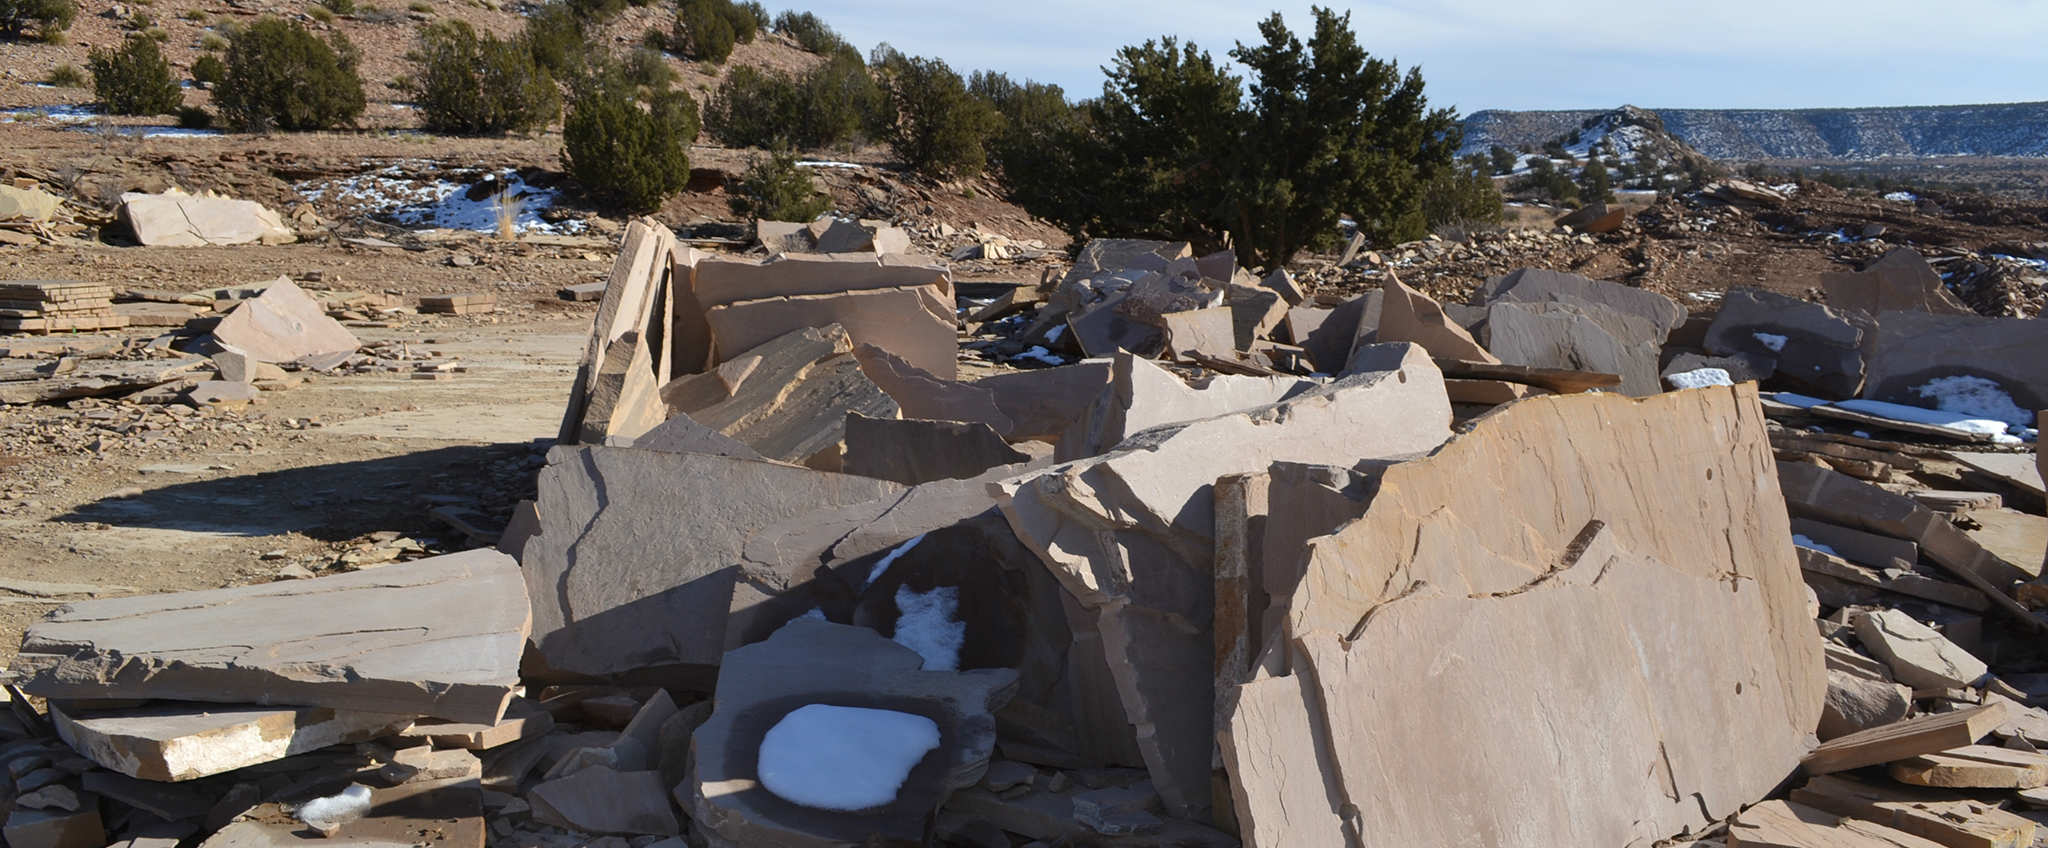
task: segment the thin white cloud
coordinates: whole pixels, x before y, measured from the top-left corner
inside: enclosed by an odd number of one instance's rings
[[[1361,41],[1372,54],[1423,67],[1433,103],[1470,111],[1485,108],[1602,108],[1626,102],[1644,106],[1763,108],[1990,102],[2048,99],[2048,7],[2038,0],[1947,0],[1939,5],[1901,0],[1732,0],[1699,4],[1628,0],[1579,0],[1568,5],[1488,0],[1385,0],[1348,6]],[[807,6],[864,50],[883,40],[911,55],[938,56],[960,70],[991,69],[1063,85],[1076,98],[1100,91],[1101,72],[1118,47],[1166,34],[1178,35],[1223,58],[1236,41],[1255,39],[1257,22],[1276,7],[1298,34],[1312,25],[1308,4],[1249,5],[1221,0],[1043,0],[972,5],[911,0],[817,0]]]

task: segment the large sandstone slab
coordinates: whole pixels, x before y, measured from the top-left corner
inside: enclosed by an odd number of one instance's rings
[[[596,390],[604,365],[632,358],[630,350],[614,354],[610,348],[630,333],[647,340],[648,360],[674,364],[654,350],[653,337],[667,319],[656,319],[674,307],[672,282],[678,272],[687,273],[689,265],[676,263],[674,234],[659,223],[643,218],[629,222],[599,303],[558,432],[558,442],[574,443],[582,436],[589,399]],[[654,374],[658,386],[670,379],[666,370]],[[614,365],[619,381],[623,383],[623,367]]]
[[[1992,382],[2022,411],[2048,410],[2048,358],[2039,354],[2048,348],[2048,322],[2032,319],[1931,314],[1915,310],[1879,314],[1875,340],[1871,350],[1862,397],[1910,405],[1933,406],[1932,398],[1916,390],[1932,381],[1944,377],[1975,377]]]
[[[765,642],[734,650],[721,666],[712,717],[693,734],[694,779],[677,788],[677,797],[690,809],[695,825],[712,833],[723,845],[842,846],[873,838],[888,842],[922,842],[927,820],[953,791],[975,785],[986,772],[997,734],[993,712],[1010,698],[1018,678],[1013,670],[929,671],[918,653],[865,628],[809,620],[793,622]],[[764,786],[757,765],[764,734],[790,713],[810,704],[888,710],[922,716],[938,726],[939,745],[916,762],[891,802],[870,810],[842,812],[803,806],[777,796]]]
[[[1473,302],[1489,304],[1502,301],[1530,303],[1553,302],[1605,308],[1642,318],[1657,328],[1658,336],[1651,341],[1660,344],[1667,335],[1686,320],[1686,311],[1673,300],[1661,294],[1611,282],[1592,280],[1582,276],[1545,269],[1524,268],[1490,280],[1475,293]]]
[[[1921,255],[1909,248],[1898,247],[1858,272],[1826,272],[1819,276],[1829,305],[1837,309],[1855,310],[1874,316],[1890,311],[1917,311],[1940,314],[1973,315],[1971,310],[1948,292],[1940,277]]]
[[[1083,417],[1078,417],[1058,443],[1057,459],[1065,461],[1106,453],[1132,435],[1154,427],[1187,422],[1275,403],[1319,387],[1320,381],[1299,378],[1214,375],[1194,386],[1148,359],[1125,352],[1115,355],[1109,386],[1100,392]]]
[[[1078,417],[1099,397],[1102,387],[1110,382],[1112,375],[1111,359],[1097,359],[1063,366],[993,375],[975,381],[969,385],[991,391],[998,409],[1014,423],[1005,435],[1008,439],[1056,442]]]
[[[1487,346],[1499,362],[1512,365],[1621,375],[1620,391],[1638,397],[1662,392],[1657,366],[1660,347],[1652,325],[1644,319],[1595,305],[1577,305],[1567,302],[1536,302],[1500,301],[1490,306],[1487,325]]]
[[[1283,624],[1266,638],[1294,647],[1284,667],[1312,684],[1322,709],[1306,718],[1311,729],[1322,723],[1341,788],[1243,781],[1301,745],[1237,751],[1224,765],[1239,785],[1239,821],[1318,820],[1356,808],[1351,825],[1388,845],[1480,844],[1526,846],[1646,844],[1732,813],[1790,775],[1821,712],[1825,678],[1753,385],[1630,398],[1607,394],[1528,398],[1490,416],[1425,459],[1364,466],[1373,483],[1361,517],[1308,544],[1306,571],[1286,599]],[[1744,727],[1744,746],[1723,744],[1729,726]],[[1400,792],[1387,792],[1387,775],[1400,775]]]
[[[170,782],[195,779],[335,745],[365,741],[400,732],[413,724],[414,716],[317,708],[283,708],[179,704],[113,710],[81,711],[53,706],[50,713],[60,737],[71,747],[106,768],[139,779]]]
[[[819,327],[801,327],[749,350],[707,372],[680,377],[660,389],[661,397],[677,412],[686,415],[706,429],[741,442],[765,458],[838,471],[848,413],[874,417],[895,417],[899,410],[894,400],[867,377],[861,364],[850,353],[853,344],[844,329],[834,323]]]
[[[957,377],[956,326],[949,297],[942,299],[936,286],[918,288],[883,288],[759,298],[709,306],[705,314],[719,359],[732,357],[798,328],[843,325],[855,344],[872,344],[943,380]],[[700,286],[705,270],[699,266]]]
[[[706,310],[747,300],[923,286],[932,288],[947,301],[953,297],[952,281],[946,266],[926,258],[858,252],[787,254],[761,260],[719,257],[697,262],[693,288],[698,303]]]
[[[1384,296],[1374,341],[1382,343],[1395,342],[1414,342],[1422,345],[1433,357],[1490,363],[1499,361],[1475,340],[1461,325],[1447,317],[1443,308],[1432,298],[1403,284],[1389,273],[1383,285]]]
[[[517,684],[520,655],[533,619],[517,562],[486,548],[329,577],[233,588],[80,602],[61,607],[29,629],[11,669],[28,692],[52,698],[146,698],[250,704],[318,706],[358,711],[425,715],[461,721],[497,721]]]
[[[1030,461],[1033,457],[1011,447],[987,424],[915,419],[873,418],[849,412],[843,424],[846,442],[844,472],[911,485],[945,479],[972,479],[994,468]]]
[[[118,213],[141,245],[156,247],[222,246],[254,243],[283,244],[295,241],[296,237],[277,213],[255,202],[208,195],[189,195],[174,191],[161,194],[123,193]]]
[[[716,665],[725,648],[726,620],[741,553],[756,533],[781,521],[817,511],[874,500],[902,492],[900,484],[785,465],[710,455],[585,446],[552,450],[538,480],[541,533],[526,542],[520,562],[532,594],[534,643],[549,675],[608,676],[676,667],[700,672]]]
[[[1917,542],[1922,555],[1989,595],[2002,596],[2000,589],[2035,575],[1985,549],[1941,515],[1904,496],[1867,484],[1827,468],[1804,463],[1778,462],[1778,473],[1791,514],[1833,523],[1881,535]]]
[[[262,294],[239,304],[214,327],[213,336],[223,348],[261,362],[284,363],[308,358],[353,353],[361,343],[348,329],[327,315],[319,303],[287,279],[280,278],[268,284]]]
[[[1105,656],[1109,658],[1115,690],[1083,694],[1121,705],[1168,810],[1193,815],[1209,806],[1209,768],[1214,748],[1212,610],[1213,593],[1214,485],[1219,476],[1260,470],[1279,460],[1324,464],[1425,452],[1447,438],[1450,409],[1440,375],[1419,345],[1379,345],[1380,367],[1269,405],[1195,421],[1152,428],[1126,439],[1115,451],[995,485],[999,504],[1019,539],[1036,552],[1081,607],[1093,614]]]
[[[1775,373],[1811,390],[1832,397],[1852,396],[1861,385],[1866,370],[1861,348],[1865,341],[1863,327],[1836,309],[1760,289],[1738,287],[1728,290],[1706,335],[1705,348],[1716,355],[1775,359]]]
[[[1015,424],[1003,410],[993,391],[987,388],[957,381],[939,379],[887,351],[872,345],[858,345],[853,352],[866,376],[895,400],[904,417],[985,424],[1007,438],[1015,428]]]

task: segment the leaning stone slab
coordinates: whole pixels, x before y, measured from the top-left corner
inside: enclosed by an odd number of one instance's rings
[[[1032,457],[1010,446],[986,424],[916,419],[874,418],[851,412],[845,415],[845,473],[897,482],[909,486],[944,479],[970,479],[993,468],[1030,461]]]
[[[1490,305],[1487,326],[1487,348],[1504,364],[1543,368],[1576,370],[1620,375],[1620,391],[1633,396],[1646,396],[1662,392],[1657,370],[1660,347],[1651,324],[1638,317],[1596,305],[1578,305],[1568,302],[1534,302],[1500,301]]]
[[[1874,316],[1890,311],[1916,311],[1939,314],[1975,315],[1970,309],[1948,292],[1940,277],[1921,255],[1909,248],[1899,247],[1889,252],[1859,272],[1825,272],[1819,276],[1829,305],[1837,309],[1852,309]]]
[[[101,766],[131,777],[170,782],[194,779],[334,745],[366,741],[399,732],[413,724],[414,716],[315,708],[280,708],[179,704],[117,710],[79,711],[52,705],[51,714],[61,739]]]
[[[777,523],[816,511],[873,500],[902,492],[900,484],[780,464],[710,455],[585,446],[553,449],[538,479],[540,534],[525,542],[521,568],[533,597],[534,641],[548,674],[600,676],[680,666],[702,672],[716,666],[725,647],[726,617],[740,554],[754,534]]]
[[[1475,302],[1489,304],[1500,301],[1532,303],[1537,302],[1558,302],[1582,306],[1593,305],[1640,317],[1656,327],[1659,335],[1651,341],[1660,345],[1667,335],[1686,320],[1686,310],[1669,297],[1641,289],[1552,270],[1525,268],[1488,281],[1475,294]]]
[[[360,341],[338,322],[327,316],[321,305],[289,280],[281,277],[269,284],[259,296],[242,302],[214,327],[213,336],[222,347],[260,362],[280,363],[351,353],[360,347]]]
[[[1899,610],[1879,610],[1857,614],[1854,624],[1859,641],[1888,666],[1899,681],[1909,686],[1927,689],[1958,689],[1974,685],[1989,672],[1986,664],[1942,635]]]
[[[857,344],[875,344],[941,379],[954,379],[957,375],[957,329],[948,298],[942,299],[936,286],[855,290],[749,299],[709,307],[705,314],[719,359],[734,356],[799,328],[840,324]]]
[[[1115,689],[1085,694],[1100,703],[1119,703],[1170,813],[1192,815],[1208,807],[1213,738],[1212,639],[1214,484],[1223,475],[1261,470],[1278,461],[1330,464],[1428,451],[1449,436],[1450,409],[1440,374],[1419,345],[1378,345],[1379,367],[1267,406],[1146,430],[1125,440],[1115,451],[991,486],[1016,535],[1042,559],[1076,601],[1094,616]]]
[[[1133,434],[1158,426],[1187,422],[1275,403],[1319,387],[1322,382],[1302,378],[1214,375],[1194,386],[1148,359],[1124,352],[1115,355],[1109,386],[1101,391],[1084,416],[1077,418],[1058,444],[1057,458],[1066,461],[1108,452]]]
[[[1388,845],[1488,844],[1525,846],[1646,844],[1729,814],[1768,792],[1794,769],[1820,713],[1826,684],[1754,387],[1744,384],[1632,399],[1610,394],[1529,398],[1496,412],[1425,459],[1360,466],[1373,480],[1361,517],[1307,544],[1306,566],[1273,639],[1290,646],[1285,667],[1312,687],[1305,720],[1329,752],[1299,769],[1335,769],[1341,792],[1309,782],[1256,781],[1239,785],[1239,821],[1325,820],[1331,812]],[[1235,748],[1226,768],[1237,783],[1317,748],[1301,740]],[[1717,728],[1745,727],[1745,745],[1731,749]],[[1401,792],[1386,792],[1389,775],[1400,775]]]
[[[902,415],[907,418],[952,421],[986,424],[1000,435],[1008,437],[1014,429],[1014,423],[1002,410],[993,392],[986,388],[950,380],[941,380],[887,351],[872,345],[859,345],[852,350],[867,377],[896,401]]]
[[[1111,378],[1111,360],[1104,358],[1056,367],[991,375],[968,385],[992,391],[997,408],[1012,421],[1012,428],[1003,434],[1012,441],[1029,440],[1055,442],[1097,397]]]
[[[925,671],[922,656],[870,629],[810,620],[793,621],[766,641],[732,651],[721,666],[713,715],[694,735],[695,779],[677,788],[677,797],[691,812],[695,824],[729,845],[845,846],[875,837],[884,842],[921,843],[927,821],[952,792],[975,785],[986,772],[996,739],[994,712],[1010,698],[1018,680],[1015,670],[998,668],[957,671]],[[896,711],[924,717],[938,726],[940,744],[913,766],[892,801],[873,809],[845,813],[808,807],[780,798],[763,786],[756,762],[765,734],[792,711],[814,704]]]
[[[1499,361],[1476,341],[1462,326],[1447,317],[1442,307],[1432,298],[1403,284],[1390,273],[1382,286],[1385,293],[1374,342],[1414,342],[1420,344],[1434,357],[1490,363]]]
[[[1875,342],[1872,347],[1863,397],[1909,405],[1932,406],[1931,398],[1918,391],[1934,379],[1960,377],[1978,377],[2009,396],[2019,411],[2048,410],[2048,358],[2039,354],[2048,348],[2048,322],[2031,319],[1932,314],[1916,311],[1901,311],[1879,314]],[[2027,424],[2022,414],[2015,424]]]
[[[27,692],[52,698],[146,698],[250,704],[280,704],[430,716],[462,721],[496,722],[511,697],[532,616],[517,562],[487,548],[336,576],[234,588],[80,602],[61,607],[29,629],[11,669]]]

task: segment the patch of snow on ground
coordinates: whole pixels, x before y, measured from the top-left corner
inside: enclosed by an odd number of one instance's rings
[[[864,166],[854,163],[817,160],[802,160],[794,163],[796,167],[807,168],[859,169]]]
[[[403,177],[404,169],[396,165],[373,172],[337,180],[302,183],[296,189],[309,203],[328,199],[355,204],[362,212],[404,227],[491,232],[497,231],[497,189],[490,190],[480,199],[469,199],[473,185],[441,180],[423,182]],[[505,193],[515,200],[518,212],[513,230],[523,233],[574,234],[586,229],[582,221],[546,222],[539,216],[556,202],[559,193],[556,189],[528,186],[519,175],[479,173],[480,180],[493,180],[504,186]]]
[[[1785,195],[1790,196],[1796,194],[1799,188],[1798,184],[1789,182],[1781,184],[1769,186],[1770,189]]]
[[[2048,259],[2039,259],[2001,254],[1987,254],[1987,258],[2009,260],[2031,266],[2037,270],[2048,272]]]
[[[1719,368],[1701,368],[1690,371],[1671,374],[1665,377],[1665,381],[1675,389],[1694,389],[1712,386],[1733,386],[1732,378],[1727,370]]]
[[[918,545],[925,538],[925,534],[920,534],[898,545],[874,564],[863,586],[864,590],[885,574],[895,561]]]
[[[1774,352],[1782,352],[1789,338],[1783,335],[1760,332],[1753,332],[1753,337],[1766,348]]]
[[[1056,343],[1063,334],[1066,329],[1066,324],[1059,324],[1050,328],[1045,334],[1045,339],[1048,344]]]
[[[1995,382],[1986,378],[1970,376],[1952,376],[1935,379],[1913,389],[1914,394],[1933,402],[1935,408],[1942,411],[2005,422],[2009,428],[2025,428],[2032,424],[2035,418],[2034,414],[2017,406],[2009,395]]]
[[[1834,556],[1839,556],[1838,551],[1830,546],[1817,542],[1801,534],[1794,534],[1793,539],[1795,546]]]
[[[939,728],[927,717],[891,710],[812,704],[791,711],[766,733],[759,748],[757,770],[762,784],[774,795],[798,805],[819,809],[850,812],[881,807],[893,802],[911,770],[940,743]]]
[[[1065,360],[1060,357],[1051,354],[1047,348],[1043,346],[1035,345],[1008,359],[1013,362],[1025,359],[1031,359],[1055,366],[1066,364]]]
[[[936,587],[928,592],[915,592],[907,586],[899,586],[894,598],[900,614],[895,626],[894,641],[917,652],[924,660],[923,669],[953,671],[958,669],[960,651],[964,643],[965,623],[957,620],[958,587]]]
[[[1884,194],[1883,199],[1894,202],[1915,203],[1919,198],[1913,192],[1899,191]]]
[[[94,106],[88,105],[59,105],[19,108],[2,113],[11,121],[47,120],[58,123],[68,124],[83,123],[95,120],[103,114]]]
[[[1695,300],[1706,302],[1713,302],[1720,301],[1723,297],[1724,293],[1715,291],[1699,291],[1689,293],[1688,297]]]
[[[1856,399],[1830,403],[1834,407],[1876,416],[1943,427],[1963,432],[1991,435],[1997,443],[2017,443],[2021,440],[2008,434],[2010,427],[2005,421],[1969,417],[1965,414],[1871,400]]]

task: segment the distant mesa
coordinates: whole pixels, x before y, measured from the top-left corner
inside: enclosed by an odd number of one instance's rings
[[[2048,102],[1977,105],[1787,110],[1642,109],[1628,105],[1616,110],[1519,111],[1483,110],[1465,117],[1463,154],[1486,153],[1492,146],[1540,148],[1547,142],[1622,115],[1635,125],[1657,125],[1680,141],[1715,160],[1826,159],[1860,160],[1890,157],[1971,156],[2048,157]]]

